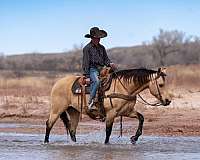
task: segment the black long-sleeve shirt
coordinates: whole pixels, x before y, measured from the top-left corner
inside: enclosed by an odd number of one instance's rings
[[[82,66],[84,74],[89,75],[89,69],[92,67],[97,68],[99,66],[109,66],[109,65],[111,62],[107,55],[106,51],[104,46],[100,44],[96,46],[97,45],[95,45],[91,42],[87,44],[83,49],[83,57]]]

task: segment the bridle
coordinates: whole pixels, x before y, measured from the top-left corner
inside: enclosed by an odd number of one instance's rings
[[[138,92],[138,97],[144,102],[142,102],[138,100],[136,100],[140,103],[145,104],[143,105],[157,106],[161,106],[163,101],[162,96],[160,90],[158,86],[157,79],[155,79],[156,86],[158,93],[160,102],[152,103],[147,102]]]

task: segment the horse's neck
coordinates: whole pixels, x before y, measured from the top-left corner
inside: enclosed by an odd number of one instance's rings
[[[146,84],[139,85],[135,85],[137,86],[132,90],[130,94],[133,96],[134,94],[136,97],[137,94],[148,88],[149,84],[150,83],[146,83]]]
[[[121,82],[118,80],[117,79],[115,83],[115,81],[113,82],[112,83],[110,90],[110,92],[114,92],[123,94],[128,95],[135,95],[139,93],[147,88],[148,88],[149,83],[148,85],[148,83],[144,84],[138,84],[133,82],[127,83],[126,83],[122,81]]]
[[[107,95],[114,93],[118,93],[126,95],[136,96],[137,94],[141,92],[147,88],[148,88],[149,83],[141,85],[140,84],[132,83],[133,82],[129,83],[126,83],[122,81],[121,82],[120,84],[119,80],[116,80],[116,82],[114,81],[113,80],[110,88],[109,91],[106,92],[106,96]],[[105,102],[105,106],[104,106],[107,111],[111,109],[113,109],[111,108],[119,105],[123,105],[124,103],[124,99],[116,98],[115,100],[115,97],[112,101],[112,105],[111,107],[111,103],[109,99],[106,99]]]

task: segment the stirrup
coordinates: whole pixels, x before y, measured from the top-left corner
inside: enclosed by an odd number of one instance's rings
[[[91,102],[88,106],[88,110],[91,111],[96,109],[94,105],[94,101],[93,98]]]

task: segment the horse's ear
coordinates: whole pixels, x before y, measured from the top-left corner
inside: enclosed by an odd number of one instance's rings
[[[161,66],[158,70],[158,75],[165,76],[166,76],[166,72],[167,68],[166,67],[162,67],[161,69]]]

